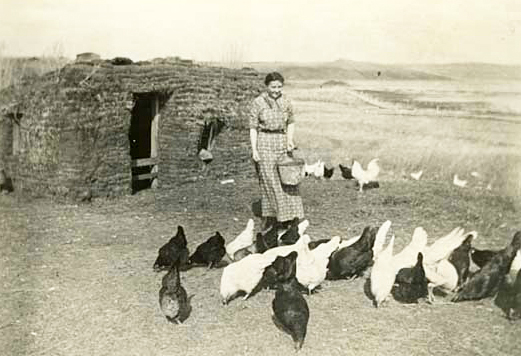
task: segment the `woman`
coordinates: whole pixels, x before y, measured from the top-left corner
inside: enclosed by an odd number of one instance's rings
[[[261,191],[261,198],[262,216],[265,220],[264,231],[274,225],[280,229],[296,217],[302,219],[304,215],[302,201],[299,193],[298,186],[290,186],[282,185],[278,173],[276,164],[282,155],[292,151],[296,147],[293,140],[294,132],[294,120],[291,102],[283,95],[282,90],[284,79],[280,73],[272,72],[267,75],[265,79],[266,90],[254,100],[251,106],[249,118],[250,136],[252,151],[252,157],[255,162],[258,174]]]

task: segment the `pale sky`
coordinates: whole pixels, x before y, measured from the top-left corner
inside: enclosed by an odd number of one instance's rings
[[[384,63],[440,63],[469,61],[511,64],[521,64],[521,0],[249,0],[0,0],[0,50],[3,55],[26,56],[39,56],[59,52],[72,59],[80,52],[96,52],[106,59],[120,56],[141,60],[170,56],[178,56],[199,61],[291,61],[296,62],[333,61],[339,58]]]

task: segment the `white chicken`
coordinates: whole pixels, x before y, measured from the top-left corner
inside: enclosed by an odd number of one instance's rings
[[[347,247],[352,245],[360,239],[362,235],[359,235],[348,239],[342,240],[341,241],[338,247],[338,249],[343,249],[341,248]]]
[[[324,174],[324,169],[325,163],[319,159],[317,164],[314,169],[313,174],[316,178],[323,178]]]
[[[301,237],[293,244],[289,245],[285,245],[272,248],[269,249],[263,253],[263,255],[268,256],[274,256],[275,259],[278,256],[284,257],[291,253],[293,251],[297,251],[299,247],[302,242],[302,238],[306,235],[301,235]]]
[[[242,300],[246,300],[262,278],[265,268],[272,264],[276,257],[276,255],[267,255],[255,253],[248,255],[239,261],[227,265],[223,270],[220,287],[220,293],[223,304],[227,304],[230,299],[239,291],[244,291],[246,294]]]
[[[474,240],[477,236],[477,231],[472,231],[465,234],[462,228],[458,227],[453,230],[447,235],[438,239],[432,244],[426,247],[424,251],[424,264],[429,265],[434,264],[444,259],[448,259],[451,253],[462,244],[465,239],[470,235],[472,235]]]
[[[434,296],[433,292],[434,288],[438,288],[445,292],[453,292],[456,288],[458,284],[458,274],[456,269],[452,263],[451,263],[445,258],[433,265],[428,265],[424,264],[425,275],[428,280],[428,300],[430,303],[434,303]]]
[[[321,244],[311,251],[314,256],[319,259],[323,259],[323,258],[327,260],[332,253],[339,247],[341,239],[340,236],[333,236],[328,242],[324,243]]]
[[[393,249],[395,236],[393,235],[385,249],[384,249],[377,255],[372,268],[370,276],[371,292],[373,296],[375,307],[379,307],[388,297],[391,292],[396,277],[396,273],[392,266]]]
[[[232,241],[225,246],[226,252],[232,261],[234,257],[235,252],[239,250],[252,245],[254,241],[254,220],[249,218],[246,228]]]
[[[320,163],[320,160],[318,160],[318,161],[312,164],[307,164],[305,161],[304,168],[304,175],[307,176],[313,175],[315,171]]]
[[[459,178],[457,174],[455,174],[453,178],[453,184],[459,187],[465,187],[467,184],[467,180],[463,180]]]
[[[510,271],[513,273],[517,273],[521,268],[521,250],[518,250],[514,259],[512,262]]]
[[[299,236],[302,236],[309,225],[309,220],[306,219],[304,220],[298,224],[298,232]]]
[[[463,229],[459,227],[453,230],[447,235],[438,239],[431,245],[425,248],[424,253],[424,268],[426,277],[429,281],[428,286],[428,299],[430,303],[434,303],[434,297],[433,291],[436,287],[446,293],[454,292],[458,285],[459,276],[455,266],[448,260],[454,250],[458,248],[470,235],[474,240],[477,236],[477,232],[473,231],[465,233]]]
[[[417,227],[414,231],[410,242],[407,246],[403,248],[400,252],[393,256],[392,265],[396,272],[403,268],[408,268],[412,267],[417,263],[418,253],[423,251],[426,246],[428,236],[425,230],[421,227]]]
[[[309,250],[308,243],[311,241],[309,235],[303,235],[299,241],[300,243],[297,250],[298,254],[296,265],[296,276],[299,283],[306,287],[310,293],[325,280],[327,271],[327,266],[329,262],[329,256],[337,249],[340,242],[340,237],[336,236],[332,238],[329,242],[321,244],[312,251]]]
[[[380,171],[380,168],[378,164],[379,159],[374,157],[369,163],[366,170],[363,169],[361,165],[358,161],[354,160],[352,166],[352,174],[354,178],[358,181],[360,192],[362,192],[364,186],[370,182],[375,181]]]
[[[417,180],[421,180],[420,179],[423,173],[423,170],[419,170],[421,171],[415,172],[410,173],[410,175],[413,179]]]
[[[391,226],[391,221],[387,220],[380,227],[377,232],[373,246],[372,251],[373,249],[373,260],[375,260],[379,253],[383,250],[383,246],[385,242],[387,234]]]

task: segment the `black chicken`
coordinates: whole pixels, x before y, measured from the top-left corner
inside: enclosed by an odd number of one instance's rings
[[[521,318],[521,270],[517,272],[517,276],[512,273],[507,274],[502,284],[499,288],[497,295],[494,301],[495,305],[502,309],[505,313],[507,318],[511,320],[516,320]]]
[[[170,239],[167,243],[160,248],[158,252],[158,256],[153,266],[154,271],[158,272],[169,268],[179,260],[179,267],[184,270],[188,264],[189,256],[189,251],[187,247],[187,242],[184,231],[183,227],[179,225],[177,231],[176,235]]]
[[[481,268],[491,261],[494,256],[500,251],[496,250],[480,250],[472,247],[471,252],[471,256],[472,262],[473,262],[480,268]]]
[[[351,167],[345,166],[344,166],[341,164],[339,164],[339,169],[340,167],[342,177],[349,180],[354,179],[353,174],[352,176],[352,171]]]
[[[209,269],[219,263],[224,256],[226,252],[225,245],[225,240],[218,231],[204,242],[197,247],[194,253],[190,256],[189,261],[190,264],[198,264],[207,265]]]
[[[334,167],[328,168],[325,165],[324,167],[324,172],[323,174],[324,178],[329,179],[333,176],[334,171]]]
[[[512,262],[515,257],[517,252],[521,247],[521,231],[517,231],[510,244],[500,251],[482,268],[477,272],[463,285],[452,299],[455,302],[470,300],[477,300],[494,296],[498,291],[511,267]]]
[[[364,229],[361,237],[356,242],[349,246],[340,249],[333,253],[329,259],[328,270],[326,277],[327,280],[347,279],[362,276],[365,270],[371,266],[373,262],[373,251],[372,249],[375,241],[377,229],[368,226]]]
[[[263,239],[268,249],[279,246],[278,245],[278,228],[275,223],[275,225],[270,228],[263,236]]]
[[[332,239],[328,238],[323,238],[325,239],[314,240],[309,242],[308,245],[309,249],[312,250],[319,246],[321,244],[329,242]]]
[[[297,217],[292,220],[290,225],[287,231],[282,234],[280,238],[278,240],[278,245],[292,245],[298,240],[300,236],[298,232],[299,218]]]
[[[9,193],[14,191],[14,187],[12,181],[12,179],[6,175],[4,169],[0,170],[0,192],[3,193]]]
[[[470,261],[470,256],[471,244],[474,234],[469,234],[461,245],[452,252],[450,256],[448,261],[453,264],[458,274],[458,287],[462,285],[467,279],[469,275]]]
[[[276,279],[278,286],[274,299],[272,302],[272,308],[274,313],[273,318],[274,324],[291,336],[295,344],[295,349],[300,350],[303,344],[306,335],[309,316],[309,308],[306,301],[299,290],[299,284],[296,278],[296,266],[297,252],[294,251],[285,257],[280,256],[276,258],[272,265],[276,273]]]
[[[416,266],[409,268],[404,268],[400,269],[396,276],[395,285],[393,288],[392,293],[393,297],[398,301],[404,303],[417,303],[419,299],[428,295],[428,281],[426,278],[423,266],[423,257],[422,253],[418,253]]]
[[[269,249],[269,247],[262,233],[258,232],[256,236],[255,244],[255,248],[257,253],[263,253]]]

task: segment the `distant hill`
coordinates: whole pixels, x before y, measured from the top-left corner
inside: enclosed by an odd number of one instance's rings
[[[454,63],[450,64],[413,65],[408,65],[412,68],[427,73],[450,77],[456,79],[479,79],[502,80],[521,80],[521,65],[506,65],[483,63]]]
[[[332,62],[318,63],[260,62],[250,62],[246,65],[263,72],[274,70],[281,71],[288,79],[297,80],[366,80],[370,79],[391,80],[444,80],[467,79],[498,80],[521,80],[521,66],[477,63],[433,64],[382,64],[367,62],[361,62],[341,59]]]
[[[346,82],[337,80],[329,80],[325,82],[320,86],[324,87],[341,86],[350,86]]]

